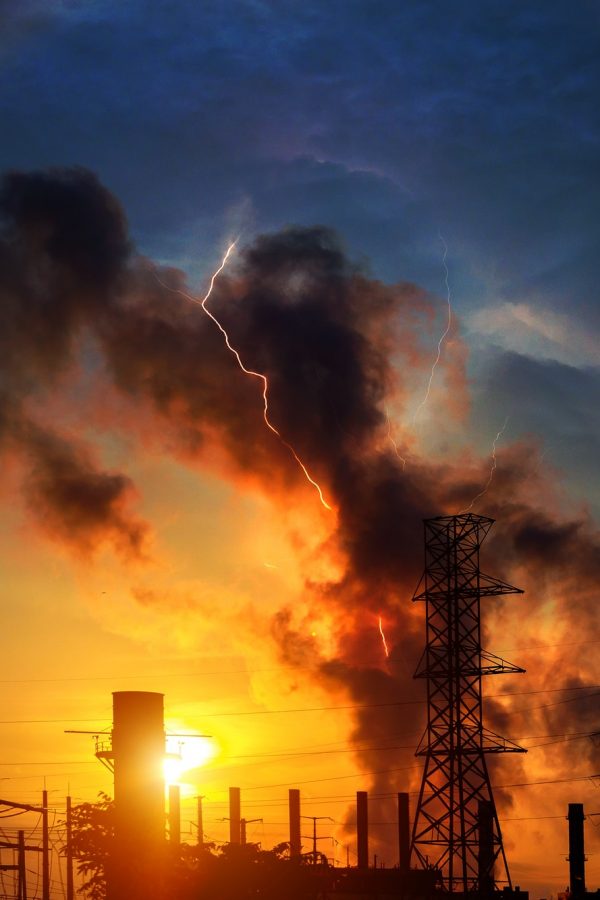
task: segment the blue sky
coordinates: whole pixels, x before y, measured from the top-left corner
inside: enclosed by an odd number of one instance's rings
[[[471,438],[482,451],[508,414],[510,439],[529,433],[540,436],[549,460],[563,470],[575,496],[589,498],[600,446],[598,344],[600,312],[597,296],[600,179],[598,169],[599,6],[594,2],[431,2],[370,2],[366,0],[191,2],[72,2],[6,4],[1,42],[2,169],[76,165],[92,168],[123,203],[140,251],[186,269],[193,284],[205,278],[228,235],[241,230],[244,237],[287,224],[323,224],[338,229],[350,253],[384,281],[412,280],[444,298],[441,233],[446,241],[453,302],[470,344],[474,402]]]

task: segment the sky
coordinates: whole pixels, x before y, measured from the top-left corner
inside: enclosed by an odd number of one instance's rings
[[[214,758],[186,774],[189,820],[195,793],[204,793],[207,834],[225,839],[226,788],[235,782],[262,845],[286,838],[286,787],[301,787],[306,814],[330,816],[331,854],[344,859],[354,791],[417,790],[420,774],[414,754],[424,715],[421,691],[412,679],[424,639],[423,609],[409,601],[422,563],[422,518],[469,508],[498,520],[481,552],[484,569],[527,590],[524,596],[486,604],[483,624],[490,649],[527,668],[527,675],[500,678],[485,693],[522,692],[515,699],[486,701],[491,727],[533,749],[525,757],[509,757],[491,771],[497,785],[550,781],[496,792],[513,880],[542,898],[566,886],[566,803],[579,802],[598,812],[598,717],[593,686],[598,684],[599,458],[598,154],[599,8],[594,0],[527,2],[275,2],[27,2],[2,4],[0,193],[2,326],[1,535],[4,706],[3,797],[35,803],[45,779],[56,807],[57,841],[65,794],[90,800],[112,783],[93,755],[92,737],[62,732],[110,727],[112,690],[163,691],[168,728],[213,735],[197,744]],[[231,241],[237,241],[209,299],[248,369],[269,376],[269,429],[263,418],[262,379],[241,372],[220,331],[198,306]],[[589,886],[599,884],[597,816],[587,820]],[[389,824],[373,827],[373,845],[393,865]],[[384,799],[372,821],[390,822],[393,811]],[[386,657],[379,630],[380,615],[390,650]]]

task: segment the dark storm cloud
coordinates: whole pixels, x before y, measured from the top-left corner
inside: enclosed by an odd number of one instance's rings
[[[147,248],[163,248],[175,234],[181,243],[187,227],[201,218],[210,238],[224,208],[250,194],[261,228],[294,222],[364,223],[363,236],[352,249],[357,253],[383,214],[392,231],[404,225],[405,203],[386,213],[386,201],[375,192],[363,213],[346,199],[354,184],[354,168],[392,177],[416,198],[410,209],[411,232],[418,230],[421,244],[441,227],[471,266],[491,268],[504,296],[529,294],[542,284],[556,308],[577,308],[580,315],[598,321],[589,285],[595,283],[593,248],[598,242],[598,122],[596,98],[599,77],[597,17],[592,5],[581,5],[576,16],[567,1],[474,5],[464,0],[444,10],[435,2],[416,5],[337,1],[329,4],[236,2],[235,14],[221,3],[179,3],[168,10],[139,3],[60,7],[47,17],[45,29],[24,30],[17,52],[8,57],[2,88],[8,125],[2,159],[4,165],[83,161],[100,172],[124,199]],[[317,216],[302,218],[302,184],[311,192],[311,174],[295,166],[302,155],[347,169],[338,191],[325,188]],[[386,241],[368,250],[390,278],[407,277],[403,259],[394,270]],[[567,270],[579,260],[570,282],[549,277],[558,267]],[[280,200],[272,198],[273,177],[281,183]],[[33,129],[29,111],[34,101],[39,126]]]
[[[99,470],[87,450],[73,441],[30,426],[22,436],[22,445],[30,465],[24,484],[24,493],[29,507],[36,520],[50,537],[88,557],[107,539],[125,559],[143,558],[148,526],[131,515],[127,508],[133,489],[130,479],[118,473],[111,473]]]
[[[221,3],[179,2],[168,9],[143,3],[46,6],[34,2],[8,16],[15,28],[6,48],[0,91],[5,128],[0,155],[1,167],[82,163],[97,171],[126,204],[137,242],[151,257],[183,268],[195,279],[206,276],[224,232],[263,230],[322,222],[342,232],[352,258],[370,257],[375,272],[388,281],[410,279],[437,293],[444,291],[439,229],[449,245],[450,283],[457,309],[463,312],[509,300],[575,318],[594,334],[600,327],[597,299],[599,230],[598,16],[592,3],[580,4],[576,15],[567,0],[529,3],[459,2],[444,10],[438,4],[356,3],[257,3],[239,0],[234,14]],[[569,452],[547,457],[567,465],[572,486],[586,494],[600,431],[583,423],[569,432]],[[489,414],[491,437],[510,411],[492,391],[485,396],[483,415],[473,419],[474,432]],[[524,422],[511,417],[511,434],[526,433],[541,418],[540,435],[555,447],[556,428],[539,414]],[[488,351],[474,358],[470,372],[478,382],[487,378]],[[529,396],[520,383],[516,396],[519,402]],[[573,398],[575,409],[586,395]]]
[[[94,312],[99,316],[110,300],[129,251],[122,214],[117,204],[90,172],[79,170],[56,170],[30,174],[15,172],[6,174],[0,192],[0,290],[2,294],[0,313],[0,364],[5,370],[13,394],[35,389],[35,381],[53,381],[70,361],[74,341],[79,329]]]
[[[292,229],[260,238],[241,256],[234,278],[221,277],[211,299],[247,367],[263,372],[269,378],[269,400],[272,419],[287,441],[322,470],[325,477],[339,479],[339,490],[357,474],[354,461],[385,419],[379,406],[387,386],[391,388],[393,375],[386,353],[396,332],[394,317],[403,308],[414,318],[428,306],[424,293],[408,285],[392,289],[364,277],[345,257],[333,233],[327,229]],[[98,330],[117,385],[133,394],[142,393],[169,419],[190,447],[205,440],[205,432],[218,428],[219,437],[241,469],[261,471],[264,479],[296,478],[298,471],[286,448],[264,429],[260,384],[242,373],[233,356],[224,349],[223,338],[212,322],[176,292],[183,285],[180,274],[172,271],[155,272],[142,262],[132,270],[125,313],[115,317]]]
[[[88,554],[106,538],[127,558],[140,556],[147,528],[126,510],[133,489],[127,477],[100,470],[83,444],[37,421],[28,404],[43,397],[49,388],[61,380],[74,360],[83,328],[91,322],[99,323],[116,296],[129,252],[125,223],[119,205],[90,172],[79,170],[59,170],[30,174],[15,172],[5,175],[0,192],[0,369],[2,376],[2,408],[0,416],[0,438],[8,452],[17,449],[25,463],[24,491],[33,516],[46,532],[80,552]]]
[[[112,196],[102,188],[94,175],[84,169],[59,170],[31,173],[12,172],[5,175],[0,198],[5,236],[13,248],[29,256],[32,261],[45,260],[52,266],[49,276],[68,275],[72,291],[82,290],[82,299],[99,297],[112,287],[129,253],[124,219],[119,206]]]
[[[195,453],[208,436],[224,446],[240,471],[259,473],[264,484],[275,478],[274,486],[297,481],[298,471],[286,448],[265,430],[256,383],[243,376],[212,323],[185,300],[164,287],[165,280],[175,289],[184,285],[179,272],[158,272],[141,259],[128,264],[130,250],[121,208],[90,173],[80,170],[58,170],[44,173],[7,175],[2,191],[4,276],[2,285],[5,347],[6,419],[13,442],[32,443],[27,423],[27,401],[52,385],[73,361],[83,333],[92,333],[99,341],[116,384],[129,395],[144,398],[172,425],[184,453]],[[410,286],[392,289],[365,278],[346,259],[334,235],[328,229],[289,229],[277,235],[259,238],[241,260],[240,277],[218,287],[214,299],[224,307],[224,320],[248,364],[268,374],[273,417],[289,442],[314,463],[319,478],[324,477],[339,497],[352,493],[364,467],[360,457],[383,422],[381,402],[394,377],[386,357],[396,330],[392,320],[402,309],[414,318],[428,306],[425,296]],[[377,536],[347,537],[358,560],[361,546],[379,542]],[[59,493],[43,490],[48,502],[60,503]],[[385,489],[390,473],[378,475]],[[81,458],[74,448],[70,464]],[[100,502],[99,521],[107,518]],[[53,467],[36,460],[45,472]],[[116,485],[109,475],[103,485]]]

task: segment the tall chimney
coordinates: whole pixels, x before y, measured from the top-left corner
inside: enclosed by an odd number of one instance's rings
[[[203,815],[203,808],[202,806],[203,796],[197,796],[197,819],[198,841],[198,845],[203,848],[204,845]]]
[[[569,803],[568,808],[569,836],[569,867],[570,889],[572,898],[582,898],[586,891],[585,880],[584,828],[584,818],[583,803]]]
[[[490,897],[494,891],[494,804],[490,799],[479,800],[478,807],[478,885],[480,897]]]
[[[162,693],[130,691],[113,692],[112,758],[114,766],[115,848],[108,865],[107,876],[108,900],[135,900],[147,897],[150,892],[155,899],[162,895],[162,864],[165,845],[165,816],[163,763],[165,758],[164,697]]]
[[[410,846],[409,811],[409,793],[398,793],[398,827],[399,849],[399,866],[402,874],[407,874],[409,870]]]
[[[229,808],[230,830],[230,844],[240,844],[241,840],[241,810],[240,787],[229,787]]]
[[[181,842],[181,821],[180,786],[175,784],[169,786],[169,842],[172,847],[178,847]]]
[[[301,854],[301,824],[300,801],[300,789],[289,789],[289,824],[290,846],[290,854],[291,858],[299,858]]]
[[[356,795],[357,813],[357,846],[358,868],[368,868],[369,863],[368,842],[368,794],[364,791],[358,791]]]

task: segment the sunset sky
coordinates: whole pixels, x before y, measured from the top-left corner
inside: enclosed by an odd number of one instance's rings
[[[168,730],[212,735],[184,744],[184,832],[195,817],[193,796],[205,794],[205,830],[212,840],[227,838],[227,787],[239,785],[250,838],[268,848],[287,837],[287,787],[301,787],[303,813],[333,818],[318,825],[327,856],[354,861],[353,799],[356,789],[390,795],[419,787],[420,765],[413,752],[425,724],[422,685],[412,680],[424,641],[424,609],[410,600],[422,566],[422,518],[469,509],[498,520],[482,550],[482,568],[527,592],[483,606],[486,647],[527,669],[527,674],[488,680],[486,703],[488,726],[532,750],[525,756],[508,756],[491,769],[513,881],[539,898],[563,889],[568,882],[566,803],[585,803],[589,889],[600,886],[599,590],[600,308],[598,303],[600,7],[594,0],[478,3],[257,0],[145,0],[23,0],[1,5],[0,273],[2,665],[1,798],[37,804],[45,782],[59,826],[66,794],[89,801],[113,786],[88,736],[63,732],[110,728],[112,690],[164,692]],[[389,866],[397,862],[393,802],[384,797],[371,807],[372,848]],[[216,326],[198,305],[231,242],[235,244],[207,305],[226,327],[244,365],[269,380],[269,429],[263,418],[262,379],[243,373]],[[34,817],[3,822],[9,835]]]

